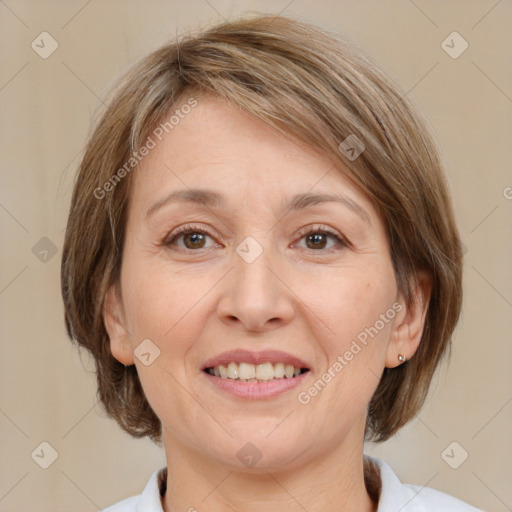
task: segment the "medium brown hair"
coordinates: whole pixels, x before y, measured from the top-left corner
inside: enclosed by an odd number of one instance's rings
[[[99,397],[108,414],[126,431],[136,437],[148,436],[155,441],[161,441],[161,423],[145,397],[135,366],[126,367],[113,357],[103,319],[104,297],[109,286],[119,283],[131,174],[125,164],[143,144],[152,129],[167,118],[180,99],[206,93],[227,101],[264,121],[291,139],[307,144],[331,159],[375,203],[385,222],[398,289],[410,304],[420,270],[429,273],[432,290],[420,345],[411,360],[395,368],[386,368],[369,405],[365,435],[367,440],[385,441],[414,416],[423,404],[438,363],[450,347],[451,337],[460,313],[462,297],[462,251],[438,149],[418,109],[396,85],[349,38],[287,16],[247,16],[182,36],[142,59],[121,81],[89,140],[80,167],[73,192],[62,257],[61,278],[67,333],[76,343],[92,352],[96,365]],[[364,144],[364,151],[353,161],[339,146],[350,135]]]

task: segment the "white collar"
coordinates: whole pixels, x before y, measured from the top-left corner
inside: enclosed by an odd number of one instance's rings
[[[377,464],[380,474],[381,488],[377,512],[431,512],[435,511],[452,512],[483,512],[456,498],[436,490],[418,485],[402,484],[390,466],[385,462],[365,454],[364,457]],[[161,493],[165,492],[166,484],[166,467],[156,471],[152,474],[143,491],[140,495],[129,498],[107,508],[104,512],[163,512],[161,497]]]

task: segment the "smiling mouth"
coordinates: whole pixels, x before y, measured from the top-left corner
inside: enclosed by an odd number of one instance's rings
[[[228,379],[246,382],[266,382],[275,380],[292,379],[300,375],[309,371],[309,369],[296,367],[290,364],[268,362],[255,365],[250,363],[240,362],[242,363],[231,362],[228,364],[205,368],[204,371],[210,375],[224,379]]]

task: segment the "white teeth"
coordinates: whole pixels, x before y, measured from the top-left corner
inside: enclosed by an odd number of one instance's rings
[[[228,377],[232,379],[237,379],[239,376],[238,365],[235,363],[233,362],[229,363],[227,370],[228,376]]]
[[[240,380],[248,380],[256,377],[255,365],[246,363],[240,363],[238,367],[239,368],[239,372],[238,372]],[[234,365],[236,364],[234,363],[230,363]]]
[[[275,378],[283,378],[285,374],[285,367],[283,363],[276,363],[274,366],[274,372]]]
[[[268,362],[269,363],[266,363],[260,364],[256,366],[256,373],[255,377],[258,379],[263,380],[270,380],[274,378],[274,369],[272,364]]]
[[[242,380],[251,382],[266,381],[277,379],[298,377],[301,373],[301,369],[290,364],[278,363],[273,364],[269,362],[256,365],[244,362],[239,363],[231,362],[227,365],[220,365],[209,369],[209,373],[218,377]]]

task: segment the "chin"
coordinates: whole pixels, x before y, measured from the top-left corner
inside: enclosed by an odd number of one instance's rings
[[[250,472],[269,471],[291,467],[304,452],[305,447],[304,434],[294,430],[287,429],[284,424],[292,418],[288,418],[276,428],[279,422],[273,421],[259,421],[257,428],[253,423],[250,427],[245,423],[239,423],[236,428],[231,428],[230,433],[234,436],[225,443],[219,443],[213,456],[238,470],[245,469]]]

